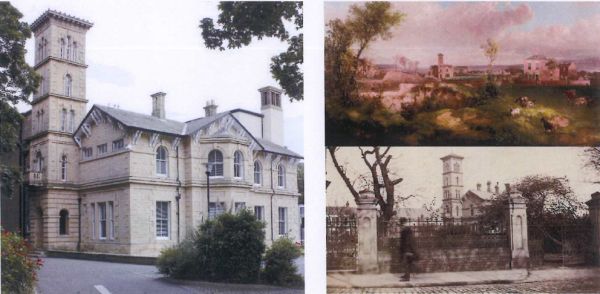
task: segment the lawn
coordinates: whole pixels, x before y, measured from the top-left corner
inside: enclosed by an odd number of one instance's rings
[[[368,139],[370,144],[399,145],[474,145],[498,146],[515,145],[535,146],[540,145],[579,146],[600,145],[600,89],[588,87],[524,85],[507,84],[500,87],[500,96],[476,107],[446,108],[419,112],[412,118],[387,125],[369,138],[358,138],[363,133],[356,129],[365,125],[364,121],[351,127],[346,123],[345,129],[355,130],[348,132],[339,132],[335,126],[327,126],[327,145],[345,145],[360,144],[362,140]],[[564,91],[575,89],[578,97],[585,96],[592,98],[594,102],[588,106],[573,106],[567,101]],[[528,108],[521,108],[514,100],[524,95],[535,102],[535,106]],[[542,116],[547,120],[560,121],[561,125],[551,131],[546,131],[541,120]],[[520,107],[521,114],[511,116],[510,109]],[[464,86],[458,88],[463,91],[474,91]],[[381,117],[371,118],[381,121]]]

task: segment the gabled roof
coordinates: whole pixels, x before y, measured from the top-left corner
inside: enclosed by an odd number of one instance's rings
[[[548,58],[546,56],[542,55],[533,55],[529,57],[525,60],[547,60]]]
[[[74,137],[77,134],[88,117],[96,110],[100,111],[114,119],[126,127],[147,131],[171,135],[180,137],[183,136],[189,136],[218,120],[229,116],[243,128],[246,133],[254,140],[263,151],[287,156],[302,159],[302,156],[284,147],[264,139],[256,138],[235,118],[232,113],[242,111],[259,116],[263,115],[239,109],[218,113],[212,116],[199,118],[185,122],[186,123],[168,119],[161,119],[151,115],[142,114],[134,112],[101,105],[93,105],[93,106],[74,133]],[[233,136],[228,132],[224,131],[220,131],[210,136],[220,138]]]
[[[162,119],[149,115],[142,114],[130,111],[109,107],[108,106],[94,105],[90,111],[91,113],[94,107],[109,115],[120,122],[125,126],[145,130],[175,135],[183,135],[183,132],[185,124],[177,121],[166,119]]]
[[[487,190],[469,190],[464,194],[466,195],[470,193],[470,194],[475,196],[479,198],[484,201],[491,200],[497,196],[496,193],[492,192],[488,192]]]
[[[302,158],[302,156],[294,152],[283,146],[278,145],[267,140],[261,139],[257,139],[257,140],[261,146],[262,145],[265,151],[278,154],[285,155],[298,158]]]

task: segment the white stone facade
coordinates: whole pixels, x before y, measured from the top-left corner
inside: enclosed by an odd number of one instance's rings
[[[282,235],[300,241],[300,220],[298,200],[297,169],[301,156],[282,146],[283,133],[263,124],[283,128],[281,101],[259,114],[240,109],[214,114],[184,123],[158,117],[165,109],[153,109],[154,116],[95,105],[86,113],[85,84],[85,33],[92,23],[49,10],[32,24],[37,44],[47,40],[49,45],[35,48],[47,52],[36,52],[36,70],[45,76],[48,90],[36,96],[31,111],[26,113],[24,136],[27,149],[29,196],[29,229],[31,238],[38,248],[73,250],[142,256],[157,256],[163,247],[175,244],[209,218],[208,196],[215,211],[235,213],[241,206],[258,213],[265,224],[265,238],[268,244]],[[76,57],[61,57],[60,40],[67,38],[78,41]],[[260,90],[279,98],[282,91],[270,86]],[[72,78],[70,93],[65,93],[64,74]],[[206,172],[208,162],[216,162],[215,166],[208,182]],[[215,149],[222,156],[220,161],[210,156]],[[164,107],[164,103],[154,103],[155,108]],[[257,104],[264,99],[257,95]],[[75,127],[69,128],[72,119]]]

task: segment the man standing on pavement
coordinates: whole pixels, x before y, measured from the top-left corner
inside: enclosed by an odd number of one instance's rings
[[[412,269],[412,264],[417,258],[417,256],[414,244],[414,239],[412,230],[410,226],[406,225],[407,219],[401,216],[400,220],[400,224],[402,228],[400,235],[400,255],[403,259],[405,266],[405,273],[400,280],[406,281],[410,281],[410,276]]]

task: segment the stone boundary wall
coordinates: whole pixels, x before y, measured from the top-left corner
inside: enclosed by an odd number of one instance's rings
[[[93,253],[88,253],[69,251],[64,251],[51,250],[44,252],[47,257],[75,259],[88,260],[109,262],[124,263],[146,265],[155,265],[157,258],[155,257],[136,256],[124,255],[113,254]]]
[[[510,269],[511,250],[507,247],[499,247],[495,248],[467,248],[437,249],[419,252],[419,260],[413,264],[415,272],[421,273],[428,272],[443,272],[466,271],[499,270],[503,270]],[[405,267],[398,253],[380,252],[379,259],[381,264],[380,269],[394,273],[404,272]]]

